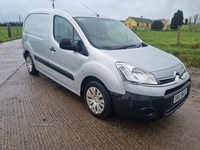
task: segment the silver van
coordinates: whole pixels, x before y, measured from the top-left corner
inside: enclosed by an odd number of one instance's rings
[[[27,71],[32,75],[36,75],[40,72],[52,79],[76,94],[83,97],[87,108],[93,115],[101,119],[109,117],[114,113],[120,115],[148,119],[160,118],[169,115],[178,109],[186,100],[189,94],[191,82],[190,76],[182,62],[174,56],[145,43],[138,38],[132,31],[119,21],[103,17],[84,15],[73,15],[61,10],[51,9],[42,9],[28,12],[25,19],[23,27],[23,36],[22,40],[23,48],[23,56],[26,62]]]

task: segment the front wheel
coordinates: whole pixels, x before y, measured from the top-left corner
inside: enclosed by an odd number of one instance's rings
[[[28,72],[32,75],[37,75],[39,72],[40,71],[36,70],[33,60],[30,54],[28,53],[26,56],[25,62],[26,60],[26,65]]]
[[[84,92],[84,100],[86,105],[89,110],[95,117],[100,118],[102,119],[107,118],[112,114],[112,105],[110,97],[107,91],[104,86],[100,84],[101,83],[94,81],[90,81],[86,86]]]

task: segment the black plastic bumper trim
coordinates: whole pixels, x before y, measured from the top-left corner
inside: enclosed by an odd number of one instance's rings
[[[162,97],[158,97],[141,95],[133,93],[127,92],[123,95],[117,93],[111,92],[110,91],[111,98],[112,98],[116,114],[124,116],[129,116],[148,119],[158,118],[169,115],[177,110],[186,100],[190,92],[191,81],[189,79],[185,84],[175,91],[173,89],[173,92],[166,95]],[[188,88],[188,90],[187,95],[182,98],[182,99],[175,103],[173,103],[174,95],[175,95],[186,88]],[[142,112],[142,110],[146,110],[147,109],[151,109],[156,111],[149,111],[149,115],[148,112]],[[153,115],[150,113],[154,113]]]

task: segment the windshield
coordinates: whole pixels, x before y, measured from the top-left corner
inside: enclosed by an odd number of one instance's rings
[[[119,49],[136,48],[141,46],[142,45],[140,40],[122,23],[121,22],[116,20],[99,18],[85,17],[76,17],[74,18],[81,28],[89,41],[93,46],[99,49],[114,50]]]

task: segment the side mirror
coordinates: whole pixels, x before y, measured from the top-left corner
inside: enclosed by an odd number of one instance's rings
[[[62,38],[59,44],[60,48],[67,50],[70,50],[77,51],[77,49],[75,45],[72,45],[69,38]]]

